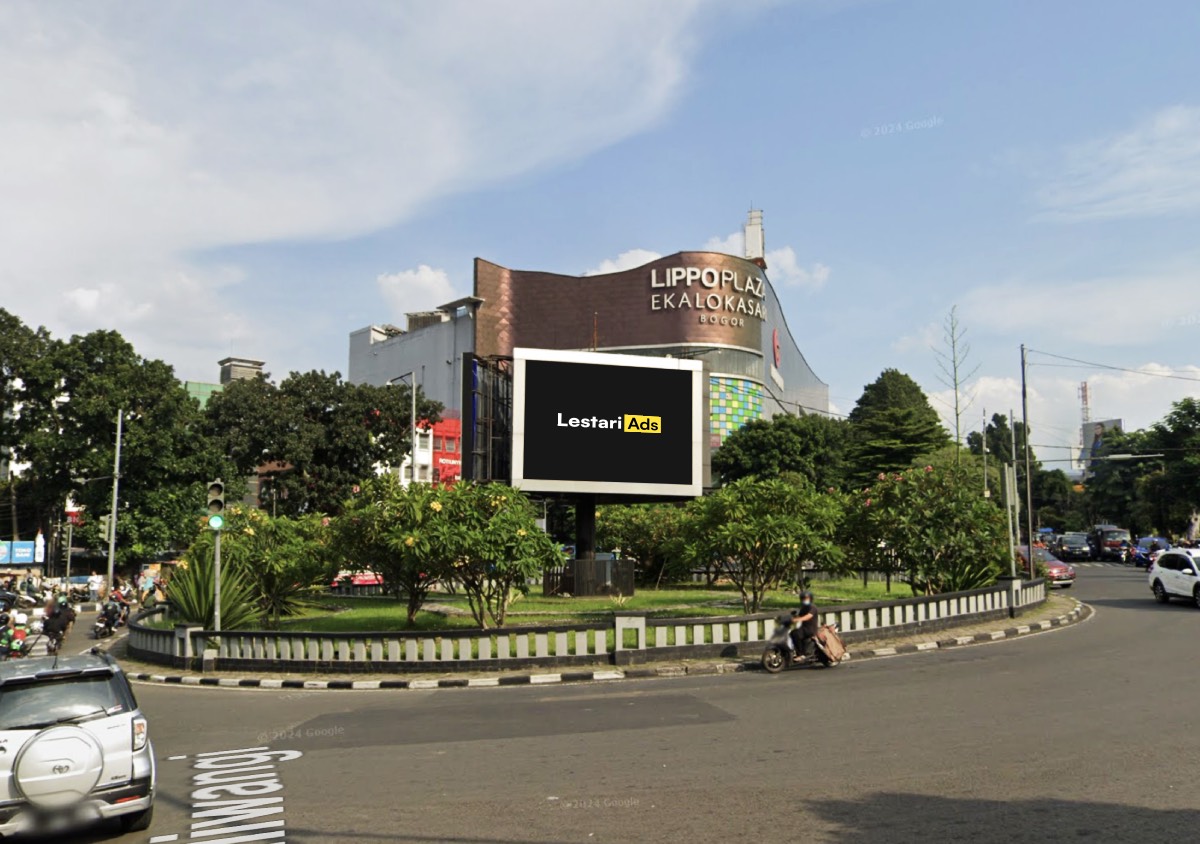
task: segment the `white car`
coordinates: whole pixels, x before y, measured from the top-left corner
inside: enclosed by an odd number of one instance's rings
[[[1184,598],[1192,601],[1200,609],[1200,550],[1194,549],[1173,548],[1160,554],[1148,569],[1148,581],[1158,603],[1166,603],[1173,597]]]
[[[0,663],[0,838],[26,833],[39,837],[84,826],[102,819],[118,819],[124,832],[146,830],[151,824],[155,791],[155,763],[146,720],[138,708],[130,686],[117,664],[106,653],[83,656],[16,660]]]

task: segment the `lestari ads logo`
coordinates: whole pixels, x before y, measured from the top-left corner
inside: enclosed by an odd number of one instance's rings
[[[626,414],[610,419],[605,418],[572,416],[559,412],[557,416],[557,427],[588,428],[593,428],[636,433],[645,433],[658,434],[662,432],[662,416],[641,416],[634,414]]]
[[[575,481],[687,485],[692,483],[693,377],[691,371],[555,361],[528,360],[525,371],[525,404],[524,479],[531,480]]]

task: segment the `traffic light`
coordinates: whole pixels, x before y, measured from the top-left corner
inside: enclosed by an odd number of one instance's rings
[[[224,490],[224,484],[219,478],[208,483],[207,500],[207,509],[209,516],[208,522],[211,529],[220,530],[223,526],[225,505]]]
[[[111,515],[103,515],[99,517],[99,524],[102,536],[105,541],[107,541],[111,535]]]

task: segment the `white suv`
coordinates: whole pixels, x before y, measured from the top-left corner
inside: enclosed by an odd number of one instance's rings
[[[94,652],[88,655],[65,658],[31,658],[0,663],[0,837],[29,833],[40,834],[77,828],[101,819],[118,819],[125,832],[144,830],[151,826],[156,770],[145,717],[139,711],[128,681],[112,657]]]
[[[1179,597],[1191,600],[1200,609],[1200,549],[1191,549],[1174,548],[1160,554],[1148,569],[1148,581],[1157,601],[1165,604],[1173,597]]]

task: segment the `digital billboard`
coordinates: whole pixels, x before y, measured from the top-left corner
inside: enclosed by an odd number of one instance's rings
[[[513,352],[513,416],[512,485],[528,492],[585,493],[663,497],[693,497],[702,494],[702,451],[704,428],[702,365],[699,361],[601,353],[516,348]]]

